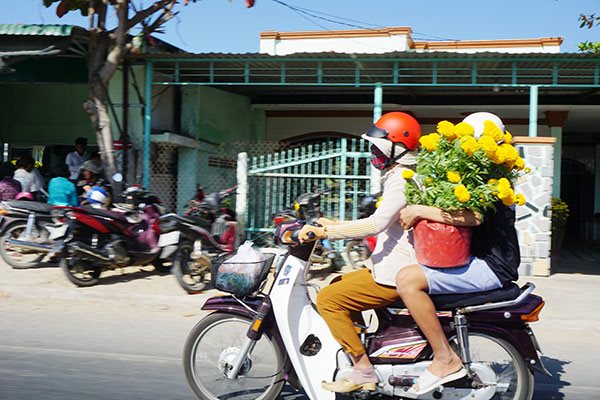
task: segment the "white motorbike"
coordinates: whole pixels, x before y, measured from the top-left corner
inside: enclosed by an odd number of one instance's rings
[[[303,389],[310,400],[332,400],[337,394],[321,389],[321,382],[342,378],[351,371],[351,361],[334,339],[309,296],[309,289],[315,285],[305,282],[315,242],[299,244],[295,237],[299,224],[290,223],[278,229],[276,240],[289,245],[288,252],[277,260],[273,279],[267,279],[273,258],[268,258],[256,278],[256,284],[243,290],[228,289],[233,295],[208,299],[201,309],[213,311],[194,327],[187,338],[183,356],[186,379],[196,397],[203,400],[230,399],[257,400],[276,400],[287,382],[298,390]],[[424,399],[455,399],[474,400],[507,399],[530,400],[533,394],[535,370],[547,373],[538,355],[539,346],[528,323],[536,320],[544,303],[539,296],[533,295],[534,285],[529,283],[520,288],[515,285],[502,289],[478,294],[433,296],[444,329],[468,371],[468,376],[447,384],[417,398]],[[409,389],[431,362],[432,352],[428,343],[403,305],[399,303],[374,310],[378,320],[377,329],[370,333],[365,326],[360,336],[380,378],[376,393],[360,391],[349,394],[356,399],[367,399],[372,397],[411,398]],[[213,267],[213,279],[220,274],[218,262]]]

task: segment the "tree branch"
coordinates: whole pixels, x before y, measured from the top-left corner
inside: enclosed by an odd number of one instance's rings
[[[127,34],[128,30],[126,28],[128,5],[128,0],[115,0],[116,2],[115,8],[117,13],[119,23],[115,31],[115,45],[109,53],[104,63],[98,72],[98,77],[102,83],[106,85],[116,70],[116,69],[123,59],[127,49]]]
[[[170,5],[171,8],[177,0],[159,0],[155,2],[155,3],[143,10],[138,11],[133,17],[126,22],[127,31],[143,21],[148,17],[160,10]]]

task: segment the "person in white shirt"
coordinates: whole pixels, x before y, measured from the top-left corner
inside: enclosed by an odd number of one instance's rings
[[[31,156],[25,156],[16,161],[16,165],[17,169],[14,173],[14,179],[20,182],[22,188],[22,192],[32,192],[38,189],[34,183],[34,175],[30,172],[33,170],[35,161]]]
[[[82,165],[86,160],[86,156],[87,138],[82,137],[78,137],[75,142],[75,151],[68,153],[66,157],[65,162],[69,169],[70,174],[69,179],[72,181],[77,181],[80,171]]]

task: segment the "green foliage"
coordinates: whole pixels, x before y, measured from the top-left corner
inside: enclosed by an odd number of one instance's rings
[[[551,197],[551,204],[552,218],[551,216],[553,227],[555,224],[566,223],[570,214],[569,206],[565,202],[559,198]]]
[[[585,28],[590,29],[600,24],[600,16],[596,16],[595,14],[580,14],[579,18],[580,24],[580,28]],[[600,54],[600,42],[596,41],[586,41],[588,40],[578,43],[578,51],[596,54]]]

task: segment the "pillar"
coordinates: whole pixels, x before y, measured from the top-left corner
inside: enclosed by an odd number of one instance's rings
[[[538,112],[538,92],[539,86],[533,84],[530,88],[530,99],[529,122],[529,137],[537,137]]]
[[[563,128],[569,113],[568,111],[546,111],[545,115],[546,115],[547,124],[550,129],[550,136],[556,138],[556,143],[554,147],[553,180],[553,185],[552,196],[559,198],[561,191],[561,169],[562,147]]]
[[[373,120],[373,124],[381,117],[382,113],[382,104],[383,100],[382,95],[382,83],[378,82],[375,86],[374,91],[374,99]],[[370,191],[372,195],[381,191],[381,172],[372,166],[371,167],[370,179],[371,187]]]

